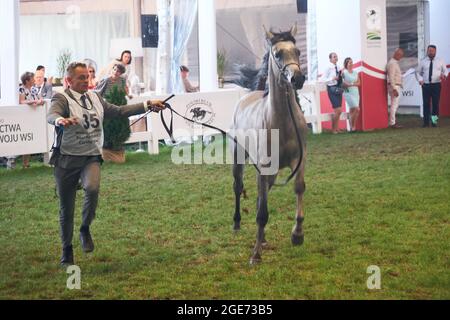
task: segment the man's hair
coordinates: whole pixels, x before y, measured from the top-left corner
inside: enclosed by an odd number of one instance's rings
[[[115,64],[113,68],[115,67],[121,74],[124,74],[126,70],[125,66],[123,64],[117,63],[119,64]]]
[[[405,54],[405,50],[402,48],[399,47],[395,49],[393,55],[394,58],[396,56],[398,52],[400,52],[404,55]]]
[[[31,80],[34,76],[34,73],[30,72],[24,72],[26,73],[22,74],[21,79],[22,84],[25,85],[27,81]]]
[[[432,48],[436,50],[437,49],[436,45],[430,45],[429,44],[428,49]]]
[[[73,78],[75,71],[76,68],[87,68],[86,64],[85,63],[77,62],[73,62],[69,64],[66,70],[66,76]]]
[[[38,65],[40,66],[37,66],[36,71],[39,71],[44,69],[46,68],[42,65]]]
[[[187,66],[183,65],[181,66],[180,67],[180,71],[185,72],[189,72],[189,68]]]

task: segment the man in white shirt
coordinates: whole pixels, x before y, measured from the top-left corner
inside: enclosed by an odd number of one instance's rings
[[[441,59],[436,57],[437,48],[433,45],[429,45],[427,52],[427,57],[420,62],[416,72],[416,77],[422,87],[423,97],[424,122],[423,127],[430,127],[430,120],[433,127],[437,126],[439,111],[439,105],[441,90],[441,82],[445,80],[448,74],[447,68],[445,62]],[[432,103],[432,114],[430,118],[430,99]]]
[[[338,56],[335,52],[329,54],[330,63],[328,67],[322,76],[320,80],[326,82],[328,96],[333,107],[334,113],[332,120],[332,133],[335,134],[339,133],[339,121],[342,111],[342,104],[343,90],[341,86],[342,82],[341,72],[337,64],[338,60]]]
[[[387,72],[388,80],[388,88],[389,94],[391,98],[391,104],[389,122],[389,126],[392,128],[401,128],[396,122],[396,113],[399,107],[400,93],[403,86],[403,79],[401,70],[399,62],[404,56],[404,50],[400,48],[397,48],[394,53],[393,57],[388,63],[386,68]]]

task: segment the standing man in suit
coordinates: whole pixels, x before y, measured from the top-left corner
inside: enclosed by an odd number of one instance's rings
[[[34,86],[32,88],[32,92],[38,96],[39,96],[44,99],[51,99],[53,95],[53,92],[52,83],[45,78],[45,69],[38,69],[35,74],[34,76],[35,82]]]
[[[63,247],[61,261],[64,266],[74,264],[72,244],[75,200],[78,182],[80,178],[85,193],[80,232],[80,243],[84,252],[93,252],[94,246],[89,228],[95,216],[98,200],[100,181],[100,166],[102,162],[101,151],[103,143],[103,118],[127,117],[145,112],[149,109],[157,112],[165,108],[164,104],[158,100],[132,105],[119,107],[106,102],[98,93],[88,92],[89,78],[88,67],[83,63],[71,63],[67,69],[67,80],[70,87],[63,92],[54,95],[47,118],[48,122],[56,127],[57,137],[54,146],[54,151],[49,163],[55,166],[54,172],[60,203],[60,233]]]
[[[423,97],[423,104],[424,118],[423,127],[430,127],[430,120],[433,127],[437,127],[439,112],[439,106],[441,90],[441,82],[445,80],[448,74],[446,65],[444,61],[436,56],[437,49],[435,45],[430,45],[427,50],[427,57],[420,62],[416,74],[417,79],[422,87]],[[432,114],[430,118],[430,99],[432,103]]]

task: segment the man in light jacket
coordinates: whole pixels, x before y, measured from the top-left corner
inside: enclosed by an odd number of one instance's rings
[[[393,57],[391,59],[388,63],[386,68],[387,72],[388,80],[388,88],[389,94],[391,98],[391,104],[389,120],[389,126],[392,128],[400,128],[396,121],[396,114],[399,106],[400,94],[403,87],[403,78],[399,62],[404,56],[404,50],[400,48],[397,48],[394,53]]]

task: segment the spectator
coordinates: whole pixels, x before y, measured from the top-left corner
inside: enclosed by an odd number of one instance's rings
[[[34,78],[35,82],[31,90],[33,94],[40,97],[44,99],[51,99],[53,94],[53,90],[52,85],[49,81],[46,80],[45,75],[45,69],[41,69],[36,71]]]
[[[185,92],[191,93],[192,92],[197,92],[199,91],[199,87],[197,85],[196,87],[192,86],[188,78],[190,70],[186,66],[182,65],[180,68],[181,76],[183,83],[183,87],[184,85]]]
[[[129,94],[129,90],[126,83],[126,79],[121,76],[125,73],[125,68],[122,64],[118,63],[112,68],[111,76],[100,81],[95,89],[99,94],[103,97],[107,96],[111,91],[114,86],[118,86],[119,89],[123,90],[130,99],[133,98]]]
[[[338,129],[340,116],[342,112],[342,102],[343,90],[341,86],[342,84],[342,76],[337,64],[338,60],[338,55],[335,53],[330,53],[329,57],[330,61],[330,65],[326,70],[321,79],[326,82],[328,95],[331,103],[334,110],[334,114],[332,120],[332,133],[335,134],[339,133]]]
[[[440,58],[436,58],[437,47],[433,45],[430,45],[427,50],[427,57],[421,61],[416,72],[416,77],[422,87],[423,97],[423,106],[424,118],[423,127],[430,127],[430,100],[432,103],[432,110],[431,123],[433,127],[437,127],[439,112],[439,106],[441,90],[441,82],[445,80],[448,74],[448,71],[445,62]]]
[[[132,56],[131,51],[127,50],[126,50],[121,53],[121,57],[117,59],[112,60],[109,65],[105,68],[101,70],[98,76],[99,81],[103,80],[105,78],[110,76],[113,69],[115,65],[120,64],[122,64],[125,68],[125,70],[122,75],[127,81],[130,74],[130,67],[132,60]]]
[[[92,65],[88,65],[89,81],[88,90],[94,90],[98,83],[98,81],[96,77],[96,71],[94,66]]]
[[[32,89],[35,84],[34,75],[35,77],[34,73],[30,72],[25,72],[21,77],[21,83],[19,87],[19,103],[22,104],[26,104],[34,106],[40,105],[44,104],[43,100],[37,94],[32,91]]]
[[[393,56],[388,63],[386,68],[387,72],[388,84],[388,91],[391,98],[391,104],[389,120],[389,126],[392,128],[401,128],[401,126],[397,124],[396,119],[396,113],[399,107],[400,93],[403,86],[403,78],[399,63],[399,62],[404,56],[404,50],[398,47],[395,51]]]
[[[360,96],[359,92],[360,80],[359,73],[353,69],[353,60],[350,58],[346,58],[344,62],[343,81],[344,91],[344,95],[346,102],[348,108],[350,112],[350,120],[351,132],[356,132],[356,123],[359,116],[360,110]]]
[[[45,77],[45,74],[46,70],[44,66],[40,65],[36,68],[36,71],[42,71],[44,74]],[[53,83],[53,77],[48,78],[48,79],[44,77],[44,83],[45,82],[47,82],[51,84]]]
[[[27,104],[33,106],[43,105],[44,101],[37,95],[32,92],[32,88],[35,83],[34,76],[33,72],[25,72],[21,77],[21,83],[19,87],[19,104]],[[14,169],[16,164],[15,161],[16,156],[9,156],[7,162],[7,169]],[[23,163],[23,168],[30,168],[30,155],[22,155]]]

